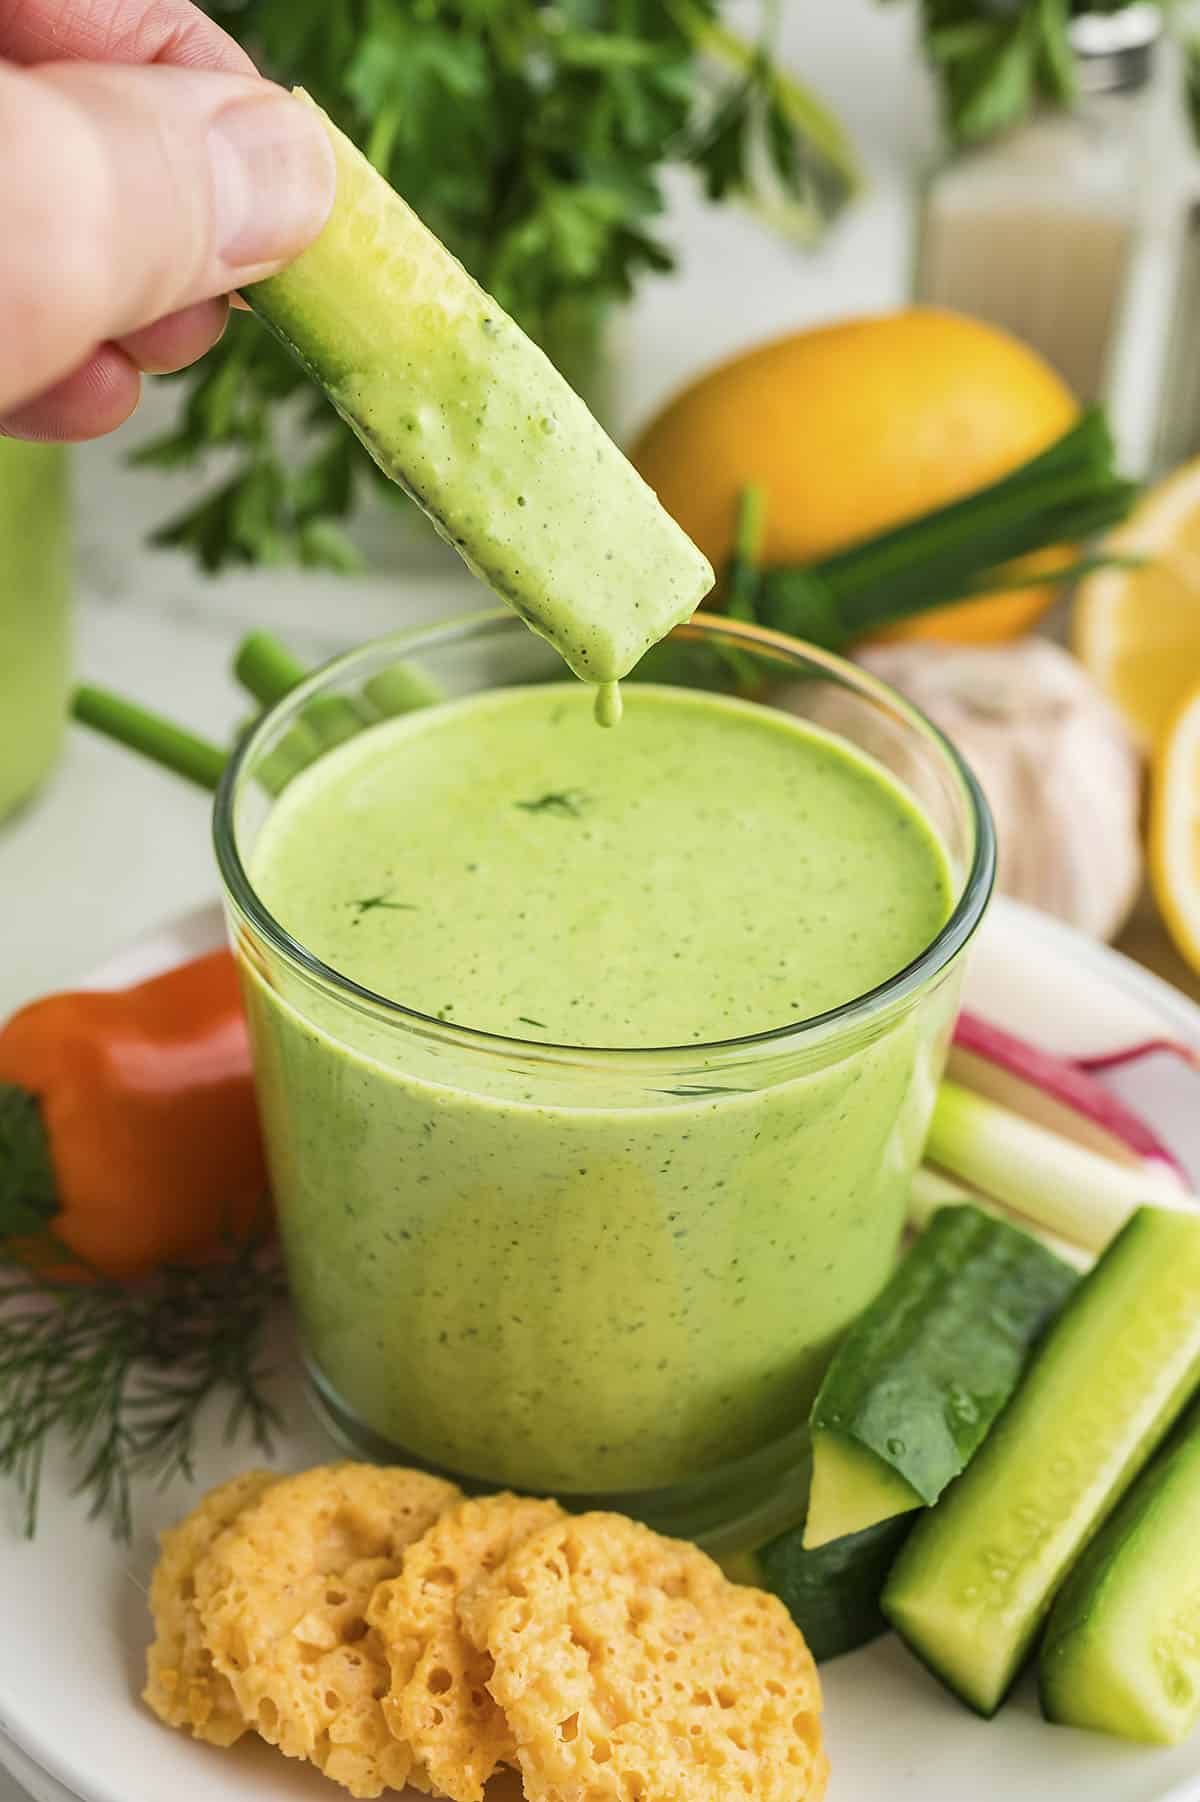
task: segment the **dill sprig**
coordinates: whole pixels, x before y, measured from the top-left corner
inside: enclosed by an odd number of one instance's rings
[[[117,1538],[129,1539],[133,1525],[133,1492],[137,1480],[164,1486],[176,1474],[192,1479],[197,1427],[206,1404],[220,1397],[225,1407],[224,1431],[228,1441],[245,1429],[266,1454],[281,1418],[265,1393],[264,1336],[274,1304],[286,1292],[275,1252],[249,1244],[227,1262],[200,1268],[170,1267],[148,1283],[132,1286],[104,1280],[69,1285],[51,1281],[10,1262],[0,1280],[0,1477],[14,1481],[23,1504],[25,1534],[32,1538],[36,1530],[45,1456],[52,1440],[61,1435],[77,1475],[76,1492],[88,1498],[90,1518],[107,1517]]]

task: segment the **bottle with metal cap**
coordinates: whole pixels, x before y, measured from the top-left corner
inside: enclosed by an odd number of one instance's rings
[[[1161,18],[1157,6],[1132,3],[1113,12],[1080,14],[1071,21],[1070,37],[1077,73],[1077,98],[1071,108],[1044,108],[1021,125],[938,166],[926,185],[922,201],[914,296],[922,303],[950,306],[1008,328],[1043,353],[1085,403],[1106,398],[1146,201],[1146,106]]]

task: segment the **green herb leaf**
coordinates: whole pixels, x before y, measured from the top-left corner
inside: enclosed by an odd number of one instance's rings
[[[161,1485],[179,1474],[191,1479],[199,1421],[212,1402],[222,1400],[227,1437],[243,1433],[267,1453],[280,1417],[265,1391],[264,1338],[275,1305],[286,1290],[275,1254],[250,1244],[235,1251],[227,1264],[167,1270],[147,1285],[128,1286],[104,1281],[75,1286],[55,1285],[11,1265],[9,1278],[0,1278],[0,1477],[13,1481],[23,1502],[27,1536],[36,1531],[43,1462],[52,1438],[64,1442],[92,1516],[105,1516],[118,1538],[129,1539],[134,1523],[134,1487],[139,1480]]]
[[[353,900],[348,904],[355,909],[359,918],[368,913],[378,910],[403,911],[417,911],[416,906],[391,900],[386,893],[360,899]]]
[[[662,1094],[683,1098],[696,1098],[704,1096],[721,1096],[744,1093],[745,1088],[702,1084],[693,1084],[661,1089],[655,1092]]]
[[[776,63],[766,42],[775,0],[758,0],[761,28],[747,44],[723,25],[717,0],[304,0],[206,0],[206,7],[277,81],[303,84],[425,220],[586,393],[607,310],[632,294],[643,275],[670,269],[673,255],[653,230],[671,165],[695,169],[714,196],[746,195],[759,204],[760,174],[770,174],[768,209],[811,236],[853,192],[858,170],[846,136],[829,110]],[[378,471],[281,347],[250,317],[237,315],[219,346],[176,380],[182,403],[175,427],[135,456],[142,465],[175,470],[219,457],[220,479],[154,533],[153,543],[184,550],[211,572],[230,565],[296,562],[342,570],[361,564],[341,528],[371,490],[412,507]]]
[[[1040,0],[1039,15],[1040,32],[1037,56],[1039,83],[1042,93],[1061,104],[1074,100],[1077,90],[1074,59],[1069,40],[1068,28],[1071,7],[1068,0]]]
[[[42,1234],[60,1209],[48,1138],[39,1099],[19,1086],[0,1083],[0,1240]]]
[[[545,813],[574,818],[579,818],[587,798],[583,791],[573,789],[560,791],[550,791],[528,800],[522,800],[514,803],[520,810],[533,814]]]
[[[1186,40],[1184,46],[1185,102],[1194,139],[1200,143],[1200,36],[1193,35]]]
[[[1017,123],[1040,102],[1062,105],[1073,103],[1078,91],[1077,70],[1069,32],[1070,18],[1084,13],[1116,11],[1129,0],[920,0],[926,50],[940,81],[946,126],[952,139],[964,143],[982,139]],[[1160,10],[1168,12],[1172,0],[1159,0]]]
[[[1009,27],[997,30],[992,43],[985,52],[962,58],[947,67],[947,79],[952,91],[956,132],[967,140],[983,139],[1012,125],[1031,108],[1035,94],[1036,40],[1025,18],[1020,18]]]

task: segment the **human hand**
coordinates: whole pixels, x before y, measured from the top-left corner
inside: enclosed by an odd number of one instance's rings
[[[326,219],[335,190],[332,154],[318,120],[282,90],[260,79],[242,49],[188,0],[0,0],[0,110],[0,434],[44,440],[83,440],[109,432],[138,404],[141,371],[164,373],[190,364],[221,337],[230,292],[281,268],[317,234]]]

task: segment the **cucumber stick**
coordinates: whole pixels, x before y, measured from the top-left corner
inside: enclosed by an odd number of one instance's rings
[[[898,1516],[815,1549],[805,1549],[800,1528],[786,1532],[757,1552],[744,1555],[737,1565],[726,1567],[732,1579],[768,1589],[782,1600],[802,1632],[815,1660],[821,1664],[870,1642],[888,1629],[880,1608],[880,1597],[887,1574],[912,1525],[907,1516]]]
[[[765,1589],[776,1595],[787,1607],[819,1664],[862,1646],[888,1630],[879,1606],[885,1578],[913,1523],[904,1514],[815,1549],[805,1548],[803,1525],[791,1526],[754,1549],[740,1550],[719,1559],[730,1580]],[[795,1475],[801,1485],[812,1476],[807,1445]]]
[[[1200,1720],[1200,1412],[1193,1412],[1184,1431],[1141,1478],[1090,1546],[1065,1584],[1052,1610],[1040,1655],[1040,1690],[1044,1714],[1053,1721],[1154,1743],[1173,1744],[1185,1739]]]
[[[408,491],[476,574],[556,648],[578,676],[605,685],[626,674],[648,647],[689,616],[713,582],[713,570],[545,356],[481,288],[341,132],[323,115],[336,153],[337,193],[330,219],[318,239],[281,273],[246,290],[251,307],[305,366],[386,474]]]
[[[1049,1610],[1053,1597],[1081,1550],[1145,1464],[1200,1381],[1200,1214],[1141,1208],[1083,1280],[1043,1342],[1020,1389],[963,1475],[937,1507],[918,1522],[892,1570],[883,1596],[883,1611],[917,1655],[973,1708],[991,1715],[1005,1695]]]
[[[933,1504],[971,1459],[1019,1381],[1033,1344],[1076,1286],[1076,1275],[1027,1233],[968,1204],[940,1209],[880,1296],[850,1330],[829,1367],[812,1409],[813,1474],[804,1541],[810,1549],[858,1532],[890,1516]]]

